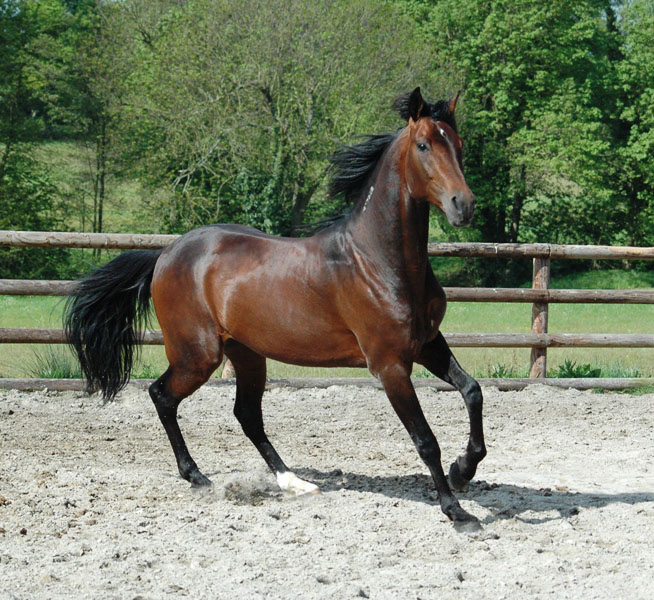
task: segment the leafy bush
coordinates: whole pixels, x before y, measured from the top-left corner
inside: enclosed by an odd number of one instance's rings
[[[148,363],[143,363],[138,366],[131,375],[131,379],[158,379],[162,374],[161,370]]]
[[[566,359],[563,363],[559,365],[554,375],[555,377],[562,378],[597,378],[602,376],[602,369],[598,367],[593,367],[589,364],[577,364],[576,361]]]

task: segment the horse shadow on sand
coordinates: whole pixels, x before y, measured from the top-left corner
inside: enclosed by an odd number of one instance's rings
[[[654,492],[595,493],[573,492],[563,488],[537,488],[475,480],[470,483],[467,491],[455,493],[459,499],[470,500],[489,510],[490,514],[481,520],[483,524],[514,518],[530,524],[537,524],[574,516],[584,509],[600,508],[617,503],[632,505],[654,501]],[[338,469],[327,472],[309,468],[297,468],[296,474],[317,484],[323,493],[343,490],[378,493],[388,497],[426,503],[439,506],[438,496],[431,478],[425,474],[416,474],[397,476],[371,476],[359,473],[345,472]]]

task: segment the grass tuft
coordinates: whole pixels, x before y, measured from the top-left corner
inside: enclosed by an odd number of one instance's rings
[[[47,346],[33,351],[32,359],[27,364],[26,369],[30,377],[50,379],[78,379],[82,378],[81,368],[78,362],[71,352],[67,347],[57,347]]]
[[[161,373],[160,369],[153,365],[149,363],[142,363],[132,372],[131,377],[133,379],[156,379],[160,377]]]

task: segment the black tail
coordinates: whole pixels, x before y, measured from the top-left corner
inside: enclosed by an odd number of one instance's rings
[[[90,391],[102,390],[105,399],[111,400],[128,382],[139,340],[137,332],[148,325],[151,293],[150,288],[155,265],[162,251],[132,251],[124,253],[79,281],[67,301],[64,313],[64,328],[69,342],[77,354]]]

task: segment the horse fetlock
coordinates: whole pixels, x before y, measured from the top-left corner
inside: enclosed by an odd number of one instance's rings
[[[182,460],[178,464],[178,469],[181,476],[183,478],[191,483],[193,487],[204,487],[213,485],[210,479],[207,478],[198,468],[195,462]]]
[[[185,477],[191,484],[193,488],[200,487],[209,487],[213,486],[213,482],[203,474],[197,469],[188,474],[188,477]]]
[[[470,459],[476,464],[482,461],[486,457],[487,453],[487,449],[483,444],[479,446],[475,446],[469,445],[467,449],[467,454]]]
[[[474,475],[475,470],[474,466],[472,469],[468,468],[462,473],[459,463],[462,457],[458,459],[451,464],[449,471],[448,478],[450,487],[455,491],[462,492],[467,491],[469,482]]]

